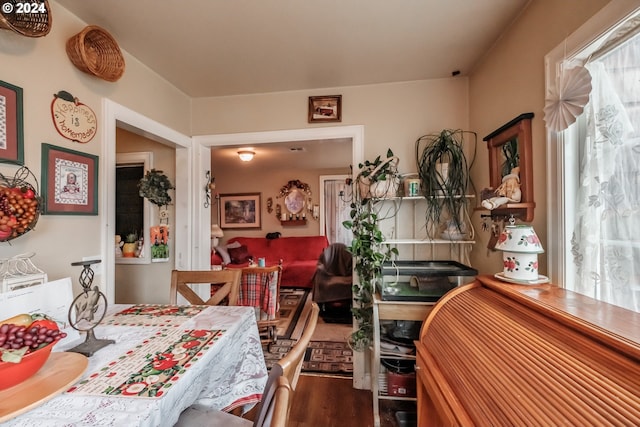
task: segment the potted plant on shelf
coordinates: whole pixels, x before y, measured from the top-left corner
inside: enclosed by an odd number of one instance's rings
[[[127,233],[125,237],[124,242],[122,249],[122,257],[135,257],[135,253],[137,248],[138,235],[135,231],[130,233]]]
[[[367,160],[363,163],[359,165],[359,172],[356,178],[358,185],[358,190],[363,198],[371,197],[376,198],[391,197],[396,196],[400,181],[400,176],[398,172],[397,167],[399,161],[398,157],[394,155],[391,149],[388,149],[385,160],[378,156],[372,161]]]
[[[392,254],[398,255],[398,249],[384,245],[385,238],[378,224],[382,219],[375,203],[376,199],[372,193],[370,187],[363,183],[383,182],[397,175],[397,171],[392,163],[377,157],[373,162],[367,161],[359,165],[359,172],[352,183],[355,187],[353,192],[354,197],[350,205],[350,220],[343,222],[343,226],[353,232],[353,240],[348,249],[353,254],[355,269],[358,280],[353,283],[354,303],[352,312],[359,328],[351,334],[349,342],[353,349],[361,351],[369,346],[373,338],[373,296],[376,284],[381,277],[382,266],[385,261],[391,259]],[[390,149],[387,154],[387,159],[394,157]],[[386,174],[383,179],[382,170]]]
[[[416,157],[419,177],[421,182],[421,190],[426,199],[427,204],[425,218],[429,235],[433,238],[440,227],[445,224],[451,235],[451,229],[457,230],[458,234],[464,234],[466,230],[464,218],[468,217],[467,206],[467,197],[469,185],[473,186],[469,171],[473,161],[469,164],[464,149],[465,135],[471,135],[474,140],[474,157],[477,137],[474,132],[445,129],[438,133],[421,136],[416,142]]]

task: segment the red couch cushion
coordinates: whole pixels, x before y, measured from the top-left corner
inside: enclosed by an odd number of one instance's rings
[[[268,239],[260,237],[235,237],[228,240],[227,244],[237,242],[246,247],[248,252],[256,263],[258,258],[265,258],[267,266],[276,265],[282,261],[283,272],[281,282],[281,287],[312,287],[312,278],[314,274],[319,256],[328,245],[327,236],[299,236],[295,237],[283,237],[276,239]],[[240,267],[245,266],[249,263],[236,263],[232,261],[231,267]]]

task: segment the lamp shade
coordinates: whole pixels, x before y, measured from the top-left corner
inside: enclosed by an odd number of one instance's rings
[[[543,253],[544,251],[539,239],[532,226],[528,225],[507,225],[502,232],[494,249],[505,251],[523,253]]]
[[[495,249],[503,251],[503,275],[507,278],[525,282],[538,280],[539,276],[538,267],[538,254],[544,252],[540,241],[533,228],[528,225],[507,225],[501,234],[495,247]]]
[[[255,155],[255,152],[248,150],[240,150],[242,151],[238,151],[238,155],[241,160],[247,162],[252,160]]]
[[[213,224],[212,226],[211,224],[211,238],[219,238],[224,236],[222,229],[217,224]]]

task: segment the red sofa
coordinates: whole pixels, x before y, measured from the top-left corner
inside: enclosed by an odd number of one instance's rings
[[[298,287],[309,288],[313,287],[312,279],[315,272],[319,256],[329,244],[326,236],[301,236],[297,237],[282,237],[275,239],[268,239],[261,237],[236,237],[229,239],[226,245],[236,242],[245,247],[235,251],[241,255],[227,265],[228,268],[239,268],[250,264],[244,257],[250,257],[257,263],[259,258],[265,258],[266,266],[277,265],[281,260],[282,269],[281,287]],[[223,264],[222,257],[213,253],[211,262],[213,266]],[[234,249],[228,249],[231,255]]]

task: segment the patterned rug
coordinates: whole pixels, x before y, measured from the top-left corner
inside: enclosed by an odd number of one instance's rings
[[[266,364],[269,369],[288,352],[300,336],[310,308],[309,292],[298,289],[281,289],[280,299],[281,303],[280,320],[278,327],[278,338],[276,343],[270,344],[263,344],[263,349]],[[353,352],[346,342],[334,341],[311,341],[305,355],[302,371],[308,373],[346,377],[351,377],[353,373]],[[302,304],[303,301],[309,304]]]
[[[276,328],[278,338],[291,338],[304,307],[304,303],[307,301],[310,290],[304,289],[280,288],[280,317]]]

